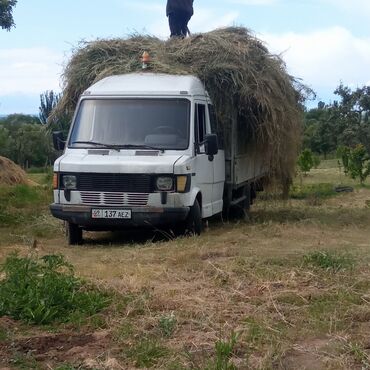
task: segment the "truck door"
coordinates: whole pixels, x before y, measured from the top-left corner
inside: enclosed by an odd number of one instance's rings
[[[205,152],[204,144],[203,144],[205,136],[209,131],[209,125],[207,125],[206,102],[196,101],[195,104],[194,114],[195,154],[195,179],[196,184],[200,189],[202,193],[202,217],[209,217],[213,215],[212,203],[212,199],[214,176],[214,164],[209,159]]]
[[[219,149],[218,153],[214,157],[213,163],[214,171],[214,178],[212,190],[212,206],[213,214],[216,214],[222,212],[223,206],[223,196],[225,180],[225,156],[222,144],[222,141],[220,137],[218,141],[219,145]],[[217,133],[217,122],[215,110],[212,104],[208,103],[208,109],[210,128],[213,134]]]

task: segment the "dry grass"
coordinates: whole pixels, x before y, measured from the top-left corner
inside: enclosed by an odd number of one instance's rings
[[[27,176],[24,170],[17,165],[12,161],[7,158],[3,157],[0,156],[0,185],[5,185],[26,184],[27,182]]]
[[[165,369],[217,369],[215,343],[221,340],[225,346],[235,332],[239,334],[229,362],[239,369],[365,369],[370,367],[368,334],[370,327],[370,232],[369,228],[370,216],[365,200],[370,196],[370,190],[363,188],[354,192],[323,199],[321,205],[311,205],[304,199],[287,201],[259,199],[253,207],[250,221],[223,223],[216,220],[209,223],[209,229],[201,237],[152,242],[150,234],[125,233],[116,235],[90,234],[84,247],[68,248],[61,233],[52,238],[40,238],[36,250],[39,254],[59,252],[64,254],[79,274],[117,293],[114,303],[105,315],[75,327],[82,332],[109,331],[110,344],[100,347],[101,356],[94,361],[96,368],[109,368],[108,363],[127,368],[150,366]],[[16,249],[28,254],[28,247],[8,242],[0,251],[2,258],[12,250]],[[17,342],[17,334],[6,333],[8,340]],[[38,328],[27,328],[30,338]],[[72,328],[57,328],[64,333]]]
[[[73,111],[82,92],[92,84],[107,76],[141,71],[140,57],[145,49],[152,57],[150,70],[155,72],[198,76],[205,84],[215,105],[219,122],[218,133],[224,140],[228,150],[231,122],[235,113],[245,131],[238,135],[244,138],[246,146],[250,146],[250,140],[257,141],[258,153],[263,153],[266,167],[270,169],[270,175],[286,181],[291,178],[301,140],[302,121],[300,104],[310,92],[308,88],[302,85],[298,80],[287,74],[285,65],[279,56],[272,55],[261,41],[245,28],[231,28],[219,29],[203,34],[198,34],[184,40],[174,39],[163,41],[151,36],[135,35],[126,39],[99,40],[92,42],[83,42],[75,51],[64,72],[64,86],[63,97],[54,114],[58,115]]]

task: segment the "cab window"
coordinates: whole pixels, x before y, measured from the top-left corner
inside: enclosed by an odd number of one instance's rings
[[[198,104],[198,102],[195,106],[195,129],[196,143],[201,144],[204,140],[206,133],[206,118],[205,105],[203,104]]]

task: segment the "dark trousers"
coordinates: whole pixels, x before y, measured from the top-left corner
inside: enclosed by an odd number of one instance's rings
[[[188,23],[191,17],[192,16],[186,13],[177,12],[173,12],[168,15],[169,21],[169,25],[171,33],[171,37],[186,37],[186,36],[188,32]]]

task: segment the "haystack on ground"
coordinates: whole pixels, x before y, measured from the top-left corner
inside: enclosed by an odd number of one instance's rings
[[[27,184],[28,182],[26,172],[12,161],[7,158],[0,156],[0,185],[8,185]]]
[[[264,156],[263,160],[269,169],[270,177],[279,179],[288,184],[294,169],[297,155],[301,140],[301,103],[304,99],[305,88],[286,72],[285,64],[278,56],[270,54],[262,42],[257,39],[245,28],[225,28],[203,34],[199,34],[183,40],[175,39],[164,41],[154,37],[137,35],[126,39],[99,40],[94,42],[83,42],[75,52],[64,72],[64,90],[62,99],[55,114],[67,111],[73,112],[80,95],[90,85],[107,76],[141,71],[140,57],[145,50],[152,56],[151,71],[165,73],[186,75],[190,74],[198,76],[204,83],[214,103],[219,122],[219,135],[224,138],[228,133],[232,116],[237,112],[239,125],[244,126],[243,139],[247,147],[252,142],[257,144],[256,152]]]

